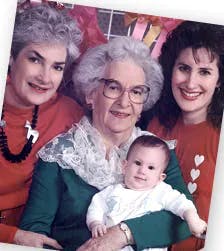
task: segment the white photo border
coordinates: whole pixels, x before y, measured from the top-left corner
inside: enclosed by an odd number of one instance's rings
[[[67,0],[62,2],[104,8],[127,11],[131,12],[162,16],[189,20],[224,25],[224,13],[222,4],[222,0],[214,0],[210,1],[206,0],[190,0],[186,1],[176,0],[100,0]],[[224,246],[224,222],[223,218],[224,214],[224,170],[223,166],[224,160],[224,121],[223,121],[221,130],[218,154],[217,158],[213,189],[209,219],[207,234],[204,251],[219,250]],[[1,113],[8,67],[13,29],[17,4],[17,0],[6,0],[1,3],[0,12],[0,30],[1,32],[0,45],[0,116]],[[0,250],[22,250],[18,247],[6,246],[0,243]],[[28,250],[38,250],[35,248],[31,248]]]

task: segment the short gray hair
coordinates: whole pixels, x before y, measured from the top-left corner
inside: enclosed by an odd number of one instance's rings
[[[134,61],[136,64],[142,68],[145,74],[145,85],[149,87],[150,89],[149,97],[143,107],[143,110],[147,110],[151,108],[156,102],[160,96],[161,91],[163,87],[163,76],[161,68],[158,62],[150,57],[150,50],[142,41],[129,37],[124,36],[112,39],[107,44],[103,44],[90,49],[84,54],[78,66],[74,69],[73,76],[73,82],[74,86],[75,98],[83,105],[85,105],[85,97],[90,93],[101,84],[96,80],[103,78],[104,76],[107,63],[114,61],[121,61],[130,59]]]
[[[14,58],[16,58],[21,50],[25,47],[31,43],[58,43],[66,46],[67,51],[66,66],[69,66],[73,61],[79,57],[79,46],[81,42],[82,38],[82,34],[75,20],[70,17],[69,16],[66,10],[57,10],[45,4],[34,6],[17,13],[15,21],[15,25],[13,35],[11,53]]]

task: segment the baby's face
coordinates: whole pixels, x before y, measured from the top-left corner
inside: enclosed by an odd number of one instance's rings
[[[136,145],[132,150],[129,156],[128,160],[125,161],[123,165],[124,178],[124,182],[126,186],[130,189],[137,190],[147,190],[152,188],[157,185],[160,181],[164,180],[166,176],[163,172],[165,168],[166,164],[166,156],[163,149],[160,147],[147,147]]]

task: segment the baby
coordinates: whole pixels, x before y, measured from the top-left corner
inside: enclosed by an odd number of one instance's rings
[[[166,177],[165,170],[168,164],[170,157],[170,151],[166,143],[157,137],[150,135],[144,135],[137,138],[132,144],[128,152],[126,160],[123,161],[124,184],[118,184],[109,186],[98,193],[93,197],[87,213],[87,225],[92,234],[93,237],[101,236],[106,233],[108,227],[118,224],[127,219],[139,217],[147,213],[158,211],[163,209],[168,210],[186,220],[192,233],[193,234],[198,237],[205,231],[207,224],[199,216],[193,203],[182,194],[163,181]],[[165,248],[151,248],[145,250],[168,250]],[[127,246],[121,250],[133,250],[131,246]]]

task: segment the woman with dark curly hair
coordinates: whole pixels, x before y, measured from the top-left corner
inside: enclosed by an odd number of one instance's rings
[[[176,140],[176,153],[179,160],[183,175],[189,191],[193,195],[200,217],[207,221],[211,196],[220,131],[224,104],[224,26],[186,21],[181,24],[169,34],[167,40],[163,46],[159,60],[162,66],[164,75],[164,85],[161,97],[157,103],[153,112],[154,117],[148,126],[149,130],[163,138]],[[203,240],[192,237],[186,241],[174,246],[172,250],[198,250],[204,246]]]

